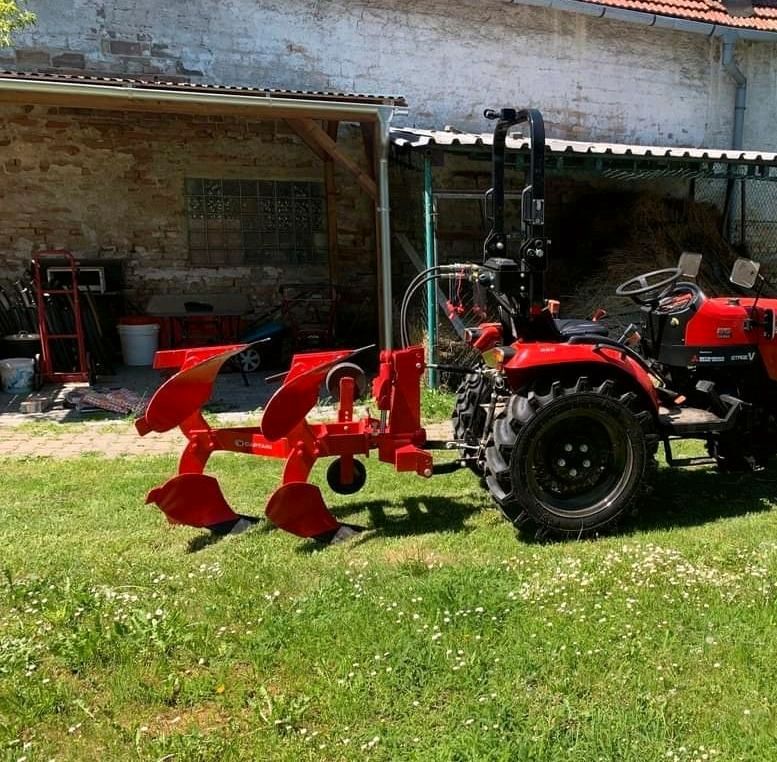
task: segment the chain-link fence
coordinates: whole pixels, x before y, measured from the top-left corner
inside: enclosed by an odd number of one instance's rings
[[[723,221],[724,235],[737,252],[761,263],[763,273],[769,280],[777,280],[777,182],[771,179],[735,175],[733,179],[717,178],[705,178],[696,181],[695,196],[696,201],[714,204],[720,212]]]

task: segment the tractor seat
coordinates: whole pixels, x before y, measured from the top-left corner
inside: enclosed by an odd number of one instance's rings
[[[558,330],[562,336],[567,337],[582,335],[589,335],[608,336],[609,331],[603,323],[596,321],[580,319],[555,319],[555,323]]]

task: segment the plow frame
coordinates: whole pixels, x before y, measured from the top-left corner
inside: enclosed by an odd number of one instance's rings
[[[425,367],[423,347],[381,352],[380,368],[371,390],[381,418],[373,418],[368,412],[356,419],[354,408],[357,385],[353,376],[343,375],[337,385],[337,420],[310,423],[306,416],[318,402],[320,387],[331,370],[363,350],[336,350],[295,355],[283,381],[266,406],[260,426],[212,428],[200,410],[211,396],[216,377],[224,364],[247,347],[239,345],[161,351],[155,356],[154,367],[161,369],[180,369],[155,392],[144,415],[135,424],[139,435],[179,428],[188,441],[178,462],[177,476],[150,492],[147,502],[157,503],[171,522],[228,530],[242,518],[256,520],[231,511],[214,479],[204,473],[212,452],[225,451],[285,460],[280,485],[267,500],[266,515],[273,523],[297,535],[331,541],[345,527],[325,507],[319,488],[307,482],[313,467],[319,458],[336,457],[338,465],[336,481],[343,493],[359,490],[356,456],[368,457],[374,449],[379,459],[392,465],[397,471],[412,472],[427,478],[433,474],[432,456],[424,447],[427,437],[420,423],[420,381]]]

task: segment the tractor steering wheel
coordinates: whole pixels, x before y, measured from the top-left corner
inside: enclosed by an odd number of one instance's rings
[[[640,305],[652,305],[665,296],[682,275],[682,267],[672,267],[649,272],[627,280],[618,286],[615,293],[619,296],[628,297]]]

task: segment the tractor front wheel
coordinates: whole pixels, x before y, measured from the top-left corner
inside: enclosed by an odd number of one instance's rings
[[[565,387],[558,381],[552,383],[547,394],[526,393],[513,395],[495,421],[492,442],[486,453],[488,487],[508,518],[519,528],[533,530],[536,536],[581,537],[610,528],[629,510],[653,461],[656,442],[652,415],[639,407],[637,394],[630,392],[618,394],[614,380],[606,380],[592,388],[586,378],[580,378],[574,385]]]

